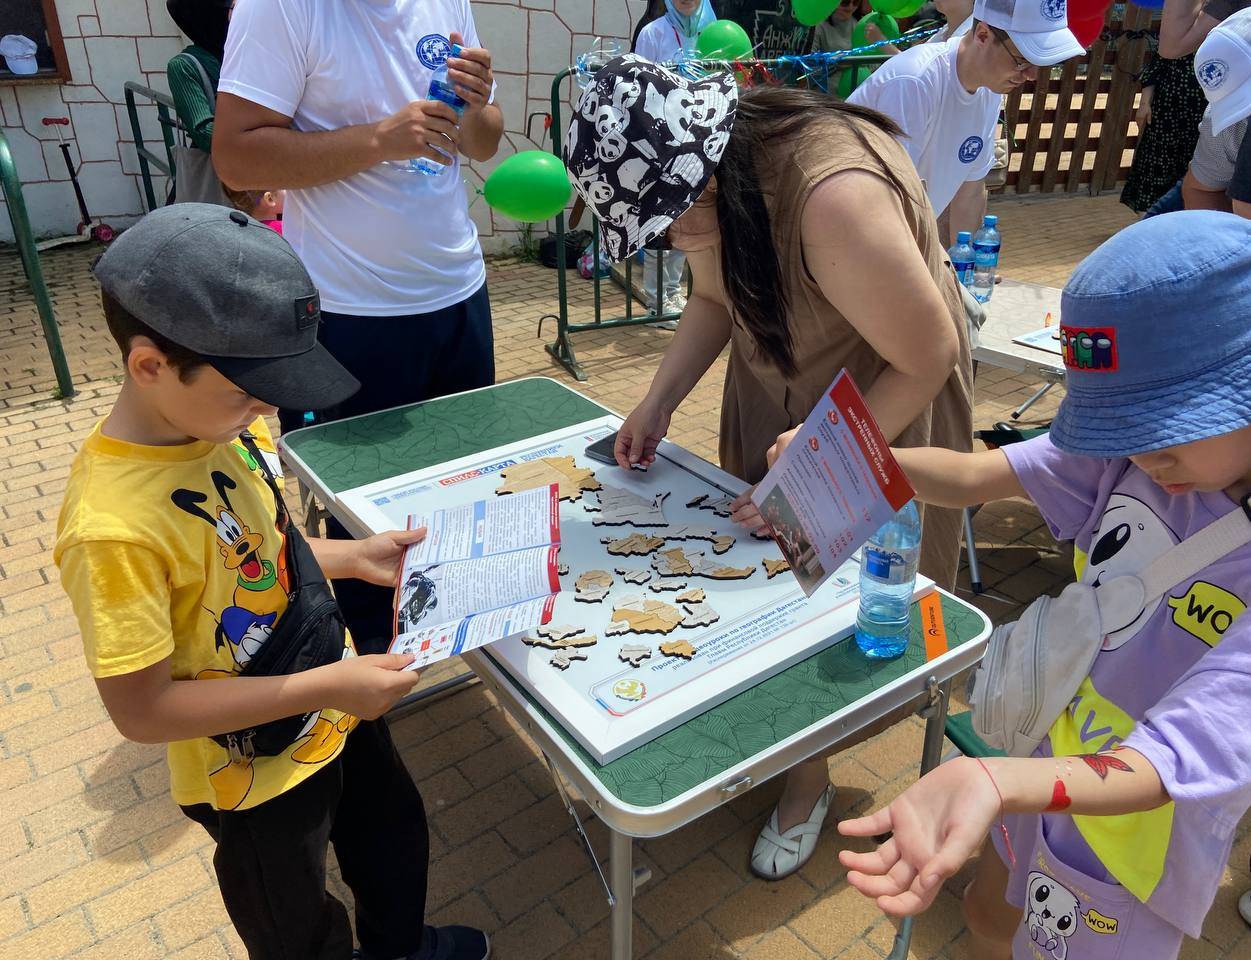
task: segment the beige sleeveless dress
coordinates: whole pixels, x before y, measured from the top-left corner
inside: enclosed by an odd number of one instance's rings
[[[778,435],[801,424],[841,368],[846,368],[862,392],[866,392],[887,365],[827,299],[805,266],[801,252],[801,212],[814,187],[829,176],[845,170],[860,169],[881,174],[885,167],[836,119],[811,124],[803,136],[775,143],[757,161],[788,296],[798,375],[788,380],[756,347],[753,337],[735,316],[720,427],[720,460],[724,469],[750,483],[758,482],[767,470],[765,454]],[[903,204],[907,223],[949,310],[952,325],[959,338],[959,361],[933,403],[891,443],[896,446],[935,445],[959,451],[970,450],[972,437],[970,348],[963,305],[956,281],[938,237],[935,217],[914,167],[895,139],[864,121],[851,118],[906,189]],[[960,510],[925,508],[920,570],[946,588],[954,585],[962,530]]]

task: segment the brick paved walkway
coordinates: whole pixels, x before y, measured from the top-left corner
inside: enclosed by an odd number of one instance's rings
[[[171,804],[161,749],[124,742],[110,724],[83,664],[75,624],[48,558],[61,494],[76,445],[114,400],[121,371],[106,333],[87,267],[97,248],[53,250],[44,260],[79,393],[70,403],[51,399],[53,377],[16,256],[0,252],[0,873],[0,958],[239,958],[245,955],[228,924],[214,882],[207,838]],[[427,800],[432,828],[431,910],[433,921],[474,923],[491,932],[500,960],[585,959],[607,956],[607,906],[536,752],[479,686],[470,686],[394,722],[397,740]],[[832,827],[806,869],[779,885],[753,881],[745,866],[757,829],[777,795],[777,784],[767,784],[679,832],[639,845],[654,878],[637,897],[636,956],[661,960],[879,958],[890,949],[893,926],[843,882]],[[1130,219],[1113,198],[995,203],[1006,240],[1003,271],[1014,278],[1060,285],[1079,258]],[[978,600],[993,617],[1002,618],[1069,577],[1070,557],[1053,543],[1033,509],[1019,502],[987,506],[976,519],[985,582],[1007,601]],[[536,319],[554,308],[554,275],[534,265],[497,261],[490,273],[500,379],[539,374],[573,383],[547,356],[535,336]],[[879,806],[915,776],[922,724],[914,720],[830,761],[838,815]],[[579,335],[576,348],[592,379],[580,389],[623,412],[641,397],[671,334],[649,328]],[[1251,936],[1234,910],[1235,895],[1246,886],[1251,839],[1244,828],[1203,940],[1186,944],[1184,958],[1251,956]],[[721,366],[717,365],[674,419],[673,438],[706,456],[714,456]],[[965,956],[955,880],[916,926],[914,958]],[[1033,384],[984,367],[979,374],[976,424],[987,426],[1027,396]],[[589,289],[574,281],[574,308],[588,309]],[[1054,394],[1030,414],[1044,420],[1055,408]],[[596,825],[591,836],[606,851],[606,833]]]

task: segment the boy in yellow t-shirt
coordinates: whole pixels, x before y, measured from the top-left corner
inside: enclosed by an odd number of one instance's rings
[[[182,203],[150,213],[115,242],[96,265],[106,319],[126,362],[126,378],[112,410],[85,441],[73,465],[58,525],[54,556],[80,624],[88,664],[108,712],[123,735],[139,742],[167,742],[173,799],[218,842],[214,862],[225,905],[253,960],[296,957],[347,960],[354,944],[346,909],[325,890],[326,852],[331,842],[355,903],[361,957],[484,960],[490,947],[480,931],[423,924],[429,838],[422,801],[380,717],[417,682],[408,655],[355,656],[325,576],[393,585],[404,547],[425,532],[387,532],[362,541],[305,540],[286,513],[277,484],[277,458],[263,418],[282,406],[304,409],[331,407],[350,396],[359,385],[317,342],[318,291],[283,238],[237,210]]]

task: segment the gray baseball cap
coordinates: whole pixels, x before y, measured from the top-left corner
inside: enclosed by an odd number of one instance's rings
[[[296,410],[323,410],[345,400],[359,389],[360,384],[316,339],[321,317],[319,295],[307,271],[288,243],[276,232],[239,211],[211,204],[178,203],[154,210],[120,235],[97,262],[94,273],[102,288],[135,317],[172,342],[198,354],[227,379],[263,403]]]

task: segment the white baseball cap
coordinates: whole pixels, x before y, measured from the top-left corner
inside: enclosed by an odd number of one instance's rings
[[[974,19],[1006,31],[1025,59],[1037,66],[1050,66],[1084,53],[1085,49],[1067,27],[1067,0],[976,0],[973,10]]]
[[[1197,50],[1194,60],[1195,74],[1209,102],[1209,113],[1214,134],[1251,115],[1251,8],[1244,8],[1224,20],[1211,31]]]

